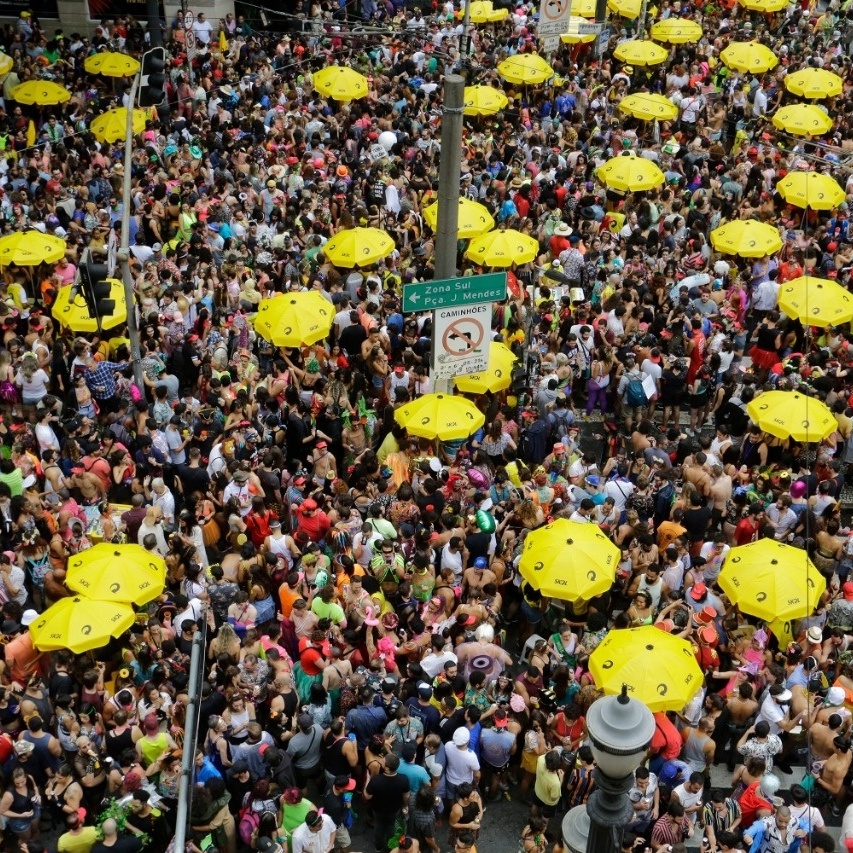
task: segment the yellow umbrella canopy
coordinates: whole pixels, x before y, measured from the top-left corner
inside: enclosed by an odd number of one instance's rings
[[[476,263],[491,267],[510,267],[513,263],[520,264],[527,263],[535,259],[539,252],[539,245],[537,240],[516,230],[510,229],[502,229],[488,233],[473,239],[470,243],[465,255]]]
[[[63,239],[42,232],[36,229],[22,232],[16,232],[0,238],[0,266],[15,264],[19,266],[35,266],[41,263],[56,263],[65,255],[66,245]]]
[[[642,6],[642,0],[608,0],[607,7],[621,17],[628,19],[636,19],[640,14]]]
[[[751,420],[763,431],[778,438],[792,438],[796,441],[810,443],[819,442],[831,435],[838,427],[838,423],[829,408],[821,401],[796,391],[767,391],[754,398],[745,408]]]
[[[67,102],[71,97],[71,92],[59,84],[50,81],[30,80],[14,87],[11,91],[11,98],[19,103],[29,105],[55,105]]]
[[[788,0],[740,0],[740,4],[745,8],[754,11],[767,14],[777,12],[786,8],[788,4]]]
[[[625,684],[631,697],[643,703],[653,712],[682,710],[703,684],[703,674],[696,660],[692,645],[689,641],[649,625],[642,627],[609,631],[589,657],[590,672],[597,686],[608,695],[618,695]]]
[[[84,62],[84,67],[87,72],[112,77],[128,77],[134,75],[140,68],[140,62],[127,54],[116,52],[104,52],[88,56]]]
[[[545,597],[568,601],[587,600],[610,589],[620,560],[620,549],[594,524],[588,524],[561,518],[530,533],[525,540],[519,567],[522,577]]]
[[[359,266],[368,266],[386,257],[394,251],[395,247],[393,239],[383,231],[377,228],[367,227],[357,227],[352,229],[347,229],[339,232],[327,242],[323,248],[324,255],[336,266],[348,268]]]
[[[397,409],[394,414],[395,419],[399,425],[405,428],[410,435],[445,441],[464,440],[485,424],[485,416],[467,398],[431,392]]]
[[[571,14],[580,16],[584,18],[594,18],[596,10],[596,4],[595,0],[574,0],[571,7]]]
[[[597,37],[595,33],[587,34],[588,33],[581,34],[579,30],[580,26],[590,23],[584,18],[573,14],[569,19],[567,30],[560,37],[563,42],[568,44],[589,43],[595,41]]]
[[[345,66],[329,66],[313,74],[313,83],[315,90],[327,97],[340,102],[356,100],[364,97],[368,94],[369,88],[367,78],[353,69]]]
[[[495,393],[508,389],[511,383],[513,367],[517,360],[517,356],[502,342],[492,341],[489,348],[489,364],[487,370],[481,373],[463,375],[455,378],[454,382],[457,389],[463,393],[482,394],[489,392]]]
[[[543,83],[554,75],[554,71],[547,61],[537,54],[531,53],[513,55],[502,61],[496,68],[501,77],[511,83],[519,85],[537,85]]]
[[[792,104],[781,108],[774,113],[772,120],[774,127],[796,136],[813,137],[828,133],[833,128],[833,119],[821,108],[812,104]]]
[[[651,66],[665,62],[670,54],[668,50],[652,41],[644,40],[629,40],[621,43],[614,50],[614,57],[620,61],[633,66]]]
[[[853,320],[853,295],[835,281],[808,276],[801,276],[784,283],[780,286],[778,303],[779,307],[788,317],[799,319],[803,324],[822,328],[845,324]]]
[[[118,637],[135,622],[135,613],[128,604],[109,600],[95,600],[84,597],[76,596],[61,598],[28,627],[35,648],[44,651],[57,650],[66,648],[77,654],[104,646],[114,637]]]
[[[655,23],[651,29],[651,35],[655,40],[674,44],[692,43],[699,41],[703,34],[702,26],[697,22],[691,20],[675,18],[670,18]]]
[[[758,73],[763,73],[775,67],[779,60],[771,50],[757,42],[732,42],[721,52],[720,57],[724,64],[730,69],[743,72]]]
[[[490,21],[490,17],[495,11],[491,0],[475,0],[471,3],[470,16],[470,20],[475,23],[486,23]]]
[[[826,581],[812,562],[806,551],[766,537],[756,542],[732,548],[727,555],[718,579],[718,584],[732,602],[738,605],[741,611],[766,621],[796,619],[810,616],[826,587]]]
[[[784,82],[785,86],[792,94],[809,99],[821,99],[840,95],[843,89],[843,80],[839,75],[821,68],[813,67],[808,67],[792,73],[785,76]]]
[[[10,55],[0,52],[0,75],[6,74],[11,71],[14,65],[14,60]]]
[[[254,321],[255,331],[275,346],[292,348],[315,343],[325,338],[328,334],[334,319],[335,310],[332,304],[316,291],[279,294],[260,302]]]
[[[66,585],[72,590],[89,598],[143,605],[157,598],[161,593],[165,584],[166,574],[165,560],[136,544],[117,545],[109,543],[101,543],[70,558],[67,565]]]
[[[494,220],[486,207],[466,197],[460,196],[458,200],[458,236],[463,239],[476,237],[491,231],[495,224]],[[436,230],[438,222],[438,201],[423,209],[423,217],[427,224],[432,230]]]
[[[90,316],[88,307],[81,290],[76,286],[72,285],[60,287],[51,310],[52,317],[68,330],[83,333],[94,333],[101,329],[111,329],[121,325],[127,321],[127,312],[123,285],[121,281],[116,279],[105,279],[110,285],[110,294],[105,298],[115,301],[115,307],[111,315],[100,317],[100,325],[97,319]]]
[[[127,107],[118,107],[107,111],[97,117],[92,121],[90,129],[97,139],[102,142],[111,143],[126,139]],[[147,114],[143,109],[133,109],[132,122],[133,135],[141,133],[145,129]]]
[[[498,22],[505,19],[509,14],[509,10],[505,9],[496,9],[498,10],[493,10],[489,16],[488,21],[491,23]]]
[[[782,248],[783,242],[776,228],[769,224],[750,219],[751,220],[737,220],[729,222],[712,231],[710,235],[712,246],[716,251],[726,254],[737,255],[741,257],[762,257],[773,254]]]
[[[636,192],[650,190],[662,185],[665,180],[665,176],[658,166],[651,161],[641,157],[637,157],[633,152],[626,152],[618,156],[612,158],[596,170],[596,175],[600,181],[613,190],[621,192]]]
[[[638,119],[645,121],[658,120],[672,120],[678,117],[679,111],[678,107],[665,97],[661,95],[641,92],[629,95],[623,98],[618,105],[619,110]]]
[[[789,173],[777,184],[776,189],[785,201],[798,207],[819,210],[831,210],[846,200],[845,190],[830,176],[816,172],[794,171]]]
[[[485,85],[465,86],[464,93],[464,114],[469,116],[482,115],[492,115],[504,109],[508,103],[508,98],[501,90]]]

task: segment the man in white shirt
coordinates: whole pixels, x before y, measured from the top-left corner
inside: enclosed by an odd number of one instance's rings
[[[448,799],[455,799],[457,787],[466,783],[477,786],[480,775],[480,765],[477,756],[469,747],[470,733],[467,727],[463,727],[456,730],[453,735],[452,744],[448,744],[446,748],[446,757],[447,761],[446,780]]]
[[[212,32],[212,27],[203,12],[200,12],[193,24],[193,31],[199,43],[206,46],[210,43]]]
[[[292,834],[291,843],[292,853],[316,853],[316,851],[328,851],[333,849],[336,835],[336,826],[334,820],[328,815],[311,809],[306,815],[305,822],[296,828]]]
[[[444,637],[440,634],[433,634],[432,641],[432,651],[423,657],[420,663],[422,669],[432,680],[444,671],[445,666],[448,662],[457,663],[459,658],[450,650]]]

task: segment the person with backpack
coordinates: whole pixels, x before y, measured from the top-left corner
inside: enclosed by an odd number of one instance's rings
[[[622,403],[622,411],[625,421],[625,430],[630,433],[635,418],[638,422],[644,418],[648,402],[648,398],[643,383],[647,375],[637,366],[635,357],[630,353],[625,359],[625,368],[617,388],[617,393]]]

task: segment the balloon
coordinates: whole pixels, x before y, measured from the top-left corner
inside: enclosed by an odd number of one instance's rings
[[[321,157],[317,157],[313,159],[313,164],[315,168],[320,169],[325,165],[325,160]]]
[[[494,533],[496,529],[495,519],[488,513],[482,510],[478,510],[475,516],[476,523],[481,532],[490,533]]]
[[[319,570],[316,575],[314,580],[316,588],[319,590],[326,586],[328,584],[329,578],[328,573],[324,570]]]
[[[397,142],[396,134],[390,131],[383,131],[378,138],[378,144],[382,146],[389,153],[393,147]]]

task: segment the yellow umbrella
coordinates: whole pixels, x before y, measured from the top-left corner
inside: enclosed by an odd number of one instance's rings
[[[394,414],[396,422],[407,430],[410,435],[444,441],[456,441],[466,439],[484,424],[485,416],[470,401],[463,397],[436,393],[429,393],[397,409]]]
[[[620,549],[594,524],[588,524],[561,518],[530,533],[524,541],[519,568],[522,578],[545,597],[568,601],[585,600],[608,591],[613,582],[620,558]]]
[[[762,13],[772,13],[780,11],[786,8],[788,4],[788,0],[738,0],[744,8]]]
[[[478,374],[468,374],[454,378],[454,383],[457,389],[463,393],[482,394],[489,392],[496,393],[506,389],[511,385],[513,367],[517,360],[517,356],[503,343],[492,341],[489,347],[489,364],[487,370]]]
[[[787,174],[776,186],[777,190],[784,200],[798,207],[819,210],[831,210],[845,201],[846,195],[844,190],[831,176],[816,172],[794,171]]]
[[[63,239],[42,232],[36,229],[32,229],[22,232],[16,232],[0,238],[0,266],[15,264],[21,266],[35,266],[41,263],[56,263],[65,255],[66,245]]]
[[[658,120],[672,120],[678,117],[679,111],[678,107],[665,97],[661,95],[649,93],[636,93],[625,97],[618,104],[619,110],[638,119],[645,121]]]
[[[465,86],[464,93],[464,114],[469,116],[484,115],[492,115],[504,109],[508,103],[508,98],[501,90],[485,85]]]
[[[97,139],[101,142],[113,143],[124,140],[126,135],[127,107],[118,107],[107,111],[94,119],[91,124],[90,129]],[[147,117],[146,111],[139,109],[133,109],[132,126],[134,135],[141,133],[145,128]]]
[[[580,16],[588,19],[590,18],[594,18],[596,11],[596,4],[595,0],[573,0],[571,7],[571,14]]]
[[[835,281],[808,276],[801,276],[784,283],[780,287],[778,300],[779,308],[789,317],[798,319],[805,325],[821,327],[838,326],[853,321],[853,295]]]
[[[807,137],[820,136],[829,132],[833,126],[833,119],[821,108],[812,104],[793,104],[781,108],[773,115],[772,122],[775,127],[793,135]]]
[[[127,54],[116,52],[104,52],[88,56],[84,62],[84,68],[88,73],[120,78],[134,75],[140,68],[140,62]]]
[[[25,105],[55,105],[67,102],[71,97],[71,92],[62,86],[51,81],[31,80],[13,87],[10,94],[13,100]]]
[[[567,30],[560,37],[563,42],[568,44],[589,43],[595,41],[597,37],[595,33],[588,34],[588,33],[581,34],[579,30],[580,26],[590,23],[584,18],[573,14],[569,19]]]
[[[495,224],[494,220],[486,207],[461,195],[458,201],[458,236],[463,239],[476,237],[491,231]],[[438,201],[423,209],[423,215],[424,219],[431,229],[436,230],[438,217]]]
[[[535,259],[539,253],[539,245],[537,240],[516,230],[510,229],[503,229],[493,231],[473,239],[470,243],[465,255],[476,263],[491,267],[510,267],[513,263],[520,264],[527,263]]]
[[[51,310],[53,318],[71,332],[94,333],[101,329],[111,329],[121,325],[127,321],[127,312],[123,285],[121,281],[116,279],[105,279],[112,286],[108,298],[116,302],[113,313],[100,319],[100,327],[97,319],[91,317],[80,286],[70,285],[60,287]]]
[[[534,53],[527,53],[512,56],[502,61],[497,67],[498,74],[508,82],[520,85],[537,85],[543,83],[554,75],[554,70],[542,57]]]
[[[14,60],[10,55],[0,52],[0,75],[4,75],[11,71],[14,65]]]
[[[613,190],[621,192],[636,192],[650,190],[662,185],[665,180],[664,174],[656,164],[631,152],[627,152],[612,158],[596,170],[596,175],[600,181]]]
[[[700,24],[691,20],[676,18],[670,18],[655,23],[651,29],[651,36],[656,40],[673,44],[677,44],[697,42],[702,38],[703,30]]]
[[[315,343],[325,338],[328,334],[334,319],[335,307],[318,292],[313,291],[279,294],[261,301],[254,322],[255,331],[275,346],[294,348]]]
[[[839,425],[829,408],[821,401],[796,391],[767,391],[757,396],[747,405],[746,410],[750,418],[764,432],[779,438],[792,438],[796,441],[812,443],[821,441],[836,431]]]
[[[665,62],[669,55],[669,51],[652,41],[644,40],[629,40],[621,43],[616,47],[613,54],[615,58],[624,63],[634,66],[651,66]]]
[[[30,119],[27,126],[26,143],[28,147],[34,147],[37,137],[37,133],[34,121]]]
[[[843,80],[839,75],[821,68],[809,67],[786,75],[784,81],[786,89],[795,95],[809,99],[821,99],[840,95],[843,89]]]
[[[161,593],[165,584],[166,574],[165,560],[136,544],[115,545],[108,543],[102,543],[69,558],[67,566],[66,585],[72,590],[94,599],[143,605],[157,598]]]
[[[135,613],[128,604],[114,601],[96,600],[77,596],[63,598],[53,605],[28,627],[34,646],[43,651],[57,650],[66,648],[77,654],[104,646],[114,637],[118,637],[135,622]]]
[[[475,0],[471,2],[470,15],[470,20],[475,23],[485,23],[489,22],[491,14],[495,11],[491,0]]]
[[[710,235],[712,246],[716,251],[726,254],[737,255],[741,257],[762,257],[773,254],[782,248],[783,242],[776,227],[756,220],[748,220],[735,220],[727,223],[712,231]]]
[[[369,88],[367,78],[351,68],[343,66],[329,66],[313,74],[314,89],[326,97],[342,102],[356,100],[364,97],[368,94]]]
[[[703,674],[697,662],[690,642],[650,625],[637,628],[610,630],[589,657],[589,668],[596,685],[608,695],[618,695],[625,684],[631,697],[645,704],[651,712],[681,711],[693,697],[703,684]]]
[[[607,7],[621,17],[628,19],[634,19],[640,16],[642,5],[642,0],[608,0]]]
[[[492,11],[488,18],[488,22],[492,23],[501,21],[505,19],[509,14],[509,10],[505,9],[498,9]]]
[[[763,73],[775,67],[779,60],[771,50],[757,42],[732,42],[721,52],[720,57],[724,64],[730,69],[743,72]]]
[[[393,239],[383,231],[377,228],[367,227],[358,227],[337,232],[323,247],[324,254],[334,265],[347,268],[359,266],[368,266],[386,257],[394,251],[395,247]]]
[[[718,579],[718,584],[732,602],[738,605],[741,611],[766,621],[799,619],[810,616],[826,587],[826,581],[812,562],[805,550],[766,538],[749,544],[732,548],[727,555]]]

